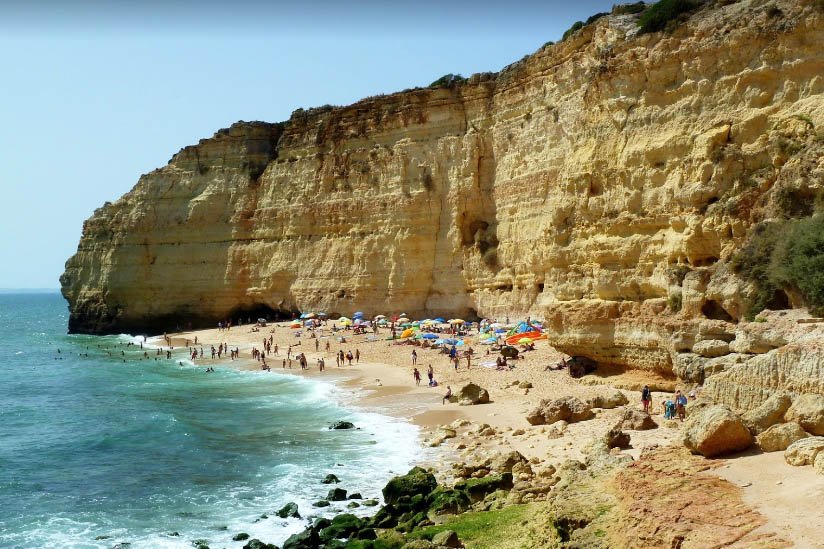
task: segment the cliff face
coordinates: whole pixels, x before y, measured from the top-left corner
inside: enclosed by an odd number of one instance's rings
[[[793,1],[746,1],[701,10],[673,33],[636,36],[633,16],[610,16],[494,75],[477,75],[452,88],[421,89],[368,99],[350,106],[297,112],[285,124],[239,123],[177,153],[166,166],[142,177],[130,193],[96,211],[84,226],[82,239],[61,280],[71,311],[71,332],[155,331],[215,321],[243,312],[314,310],[345,314],[355,310],[491,317],[526,315],[545,319],[558,349],[609,363],[671,372],[679,353],[706,339],[731,341],[751,288],[732,274],[727,261],[745,241],[753,223],[774,214],[777,193],[808,197],[824,185],[824,145],[815,128],[824,128],[824,17],[813,6]]]

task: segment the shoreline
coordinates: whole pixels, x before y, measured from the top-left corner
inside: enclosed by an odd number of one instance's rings
[[[253,333],[248,325],[221,332],[216,329],[171,334],[175,349],[197,336],[204,349],[204,358],[195,360],[195,366],[221,366],[260,372],[260,363],[250,357],[252,347],[260,348],[263,337],[271,337],[280,350],[266,359],[272,370],[300,377],[327,381],[347,391],[353,398],[346,405],[408,421],[419,428],[419,442],[425,449],[444,428],[469,423],[454,430],[456,437],[442,442],[420,465],[432,469],[440,482],[453,483],[458,465],[481,457],[517,451],[527,459],[538,477],[570,460],[586,461],[586,446],[620,420],[624,408],[596,409],[593,420],[567,424],[560,431],[551,425],[531,426],[525,416],[543,398],[577,397],[582,400],[614,393],[618,387],[632,387],[644,372],[633,372],[631,385],[614,378],[602,378],[595,384],[574,380],[562,371],[545,371],[544,366],[555,363],[562,355],[543,341],[509,372],[479,366],[487,361],[482,347],[477,345],[472,368],[468,370],[464,360],[457,371],[450,367],[446,356],[416,346],[421,375],[431,363],[440,386],[433,388],[415,385],[412,376],[411,347],[380,339],[371,341],[344,331],[345,343],[339,343],[328,335],[319,338],[320,350],[316,352],[310,338],[297,338],[286,323],[276,323]],[[817,539],[815,529],[810,523],[796,520],[800,504],[803,515],[818,513],[816,494],[824,494],[824,481],[807,468],[790,467],[776,453],[712,460],[713,471],[700,473],[734,485],[746,504],[765,518],[757,532],[779,532],[800,547]],[[631,430],[632,446],[615,454],[638,460],[643,452],[654,448],[673,446],[678,440],[680,424],[663,419],[659,404],[667,393],[653,392],[653,417],[660,427],[646,431]],[[471,406],[440,402],[448,384],[455,393],[469,380],[490,391],[491,403]],[[309,369],[302,371],[293,359],[293,369],[281,368],[287,345],[297,343],[296,352],[305,351]],[[226,341],[232,349],[237,348],[241,357],[235,360],[207,358],[211,342]],[[336,368],[333,352],[359,349],[360,363]],[[621,388],[629,401],[626,408],[640,409],[640,392]],[[808,486],[810,497],[794,498],[791,487]],[[317,357],[326,359],[326,372],[318,372]],[[483,426],[490,427],[491,435],[480,435]],[[326,339],[330,339],[330,353],[324,350]],[[162,337],[148,342],[163,344]],[[772,493],[783,485],[780,495]]]

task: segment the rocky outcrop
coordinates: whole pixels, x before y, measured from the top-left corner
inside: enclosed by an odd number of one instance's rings
[[[793,442],[784,452],[785,461],[789,464],[794,466],[813,465],[820,453],[824,452],[824,437],[806,437]]]
[[[755,409],[777,392],[785,392],[793,399],[803,394],[824,395],[824,346],[821,339],[811,340],[805,339],[793,342],[763,354],[756,355],[744,362],[708,378],[705,387],[705,394],[717,402],[722,403],[742,412]],[[816,329],[809,334],[819,336],[821,328],[810,325]]]
[[[766,430],[770,427],[778,423],[782,422],[785,414],[792,404],[790,397],[782,393],[778,393],[771,396],[758,407],[743,414],[742,419],[752,434],[756,435]]]
[[[461,388],[458,393],[457,398],[459,405],[469,405],[486,404],[490,402],[489,394],[487,390],[473,383],[469,383]]]
[[[658,426],[650,414],[633,408],[626,408],[620,421],[616,424],[615,429],[640,430],[648,430],[657,428]]]
[[[814,435],[824,435],[824,395],[814,394],[804,394],[799,396],[793,401],[792,406],[786,411],[785,420],[798,423],[805,430]]]
[[[777,424],[770,427],[756,437],[756,442],[758,446],[762,451],[767,452],[783,451],[796,441],[809,436],[797,423],[787,423]]]
[[[725,341],[735,353],[764,348],[733,340],[752,288],[730,271],[727,259],[746,241],[752,223],[767,217],[784,187],[807,192],[820,186],[822,145],[814,130],[824,126],[824,23],[812,3],[782,1],[773,16],[756,0],[708,4],[672,33],[639,35],[633,15],[611,15],[495,74],[479,74],[450,87],[420,89],[365,99],[350,106],[296,111],[286,123],[241,122],[177,153],[167,165],[141,177],[131,192],[97,210],[85,224],[77,252],[68,262],[60,283],[70,308],[69,331],[101,333],[160,331],[213,324],[222,319],[321,309],[329,313],[406,311],[411,315],[512,316],[521,314],[543,319],[550,339],[559,350],[605,363],[671,373],[677,352],[722,353]]]
[[[705,407],[706,408],[690,416],[684,424],[682,431],[684,445],[693,452],[708,457],[713,457],[747,449],[752,443],[752,436],[740,418],[727,407],[719,405]]]
[[[552,424],[558,421],[565,421],[571,423],[588,420],[594,417],[591,406],[574,397],[563,397],[556,399],[542,399],[538,406],[529,413],[526,418],[531,425],[535,425]]]

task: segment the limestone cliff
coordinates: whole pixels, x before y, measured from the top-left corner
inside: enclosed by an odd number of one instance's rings
[[[419,89],[366,99],[350,106],[296,111],[285,124],[239,123],[177,153],[166,166],[143,176],[129,193],[97,210],[85,224],[82,239],[61,280],[70,308],[71,332],[158,331],[260,311],[393,312],[491,317],[526,315],[546,319],[553,344],[569,354],[584,354],[602,362],[671,372],[679,354],[703,340],[731,341],[753,287],[732,273],[728,260],[747,239],[753,223],[776,215],[780,197],[808,201],[824,184],[824,140],[815,130],[824,126],[824,14],[810,2],[748,0],[707,5],[671,33],[638,34],[634,15],[611,15],[587,26],[559,44],[550,45],[495,74],[479,74],[450,87]],[[804,306],[797,295],[779,295],[785,306]]]

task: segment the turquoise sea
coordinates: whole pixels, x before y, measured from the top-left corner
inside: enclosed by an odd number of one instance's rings
[[[242,372],[219,366],[213,374],[191,365],[181,353],[170,360],[145,357],[130,335],[98,337],[66,334],[67,306],[59,294],[0,294],[0,547],[111,547],[127,541],[132,547],[192,547],[192,539],[207,539],[212,547],[242,547],[244,542],[230,541],[234,533],[245,532],[264,541],[280,544],[292,533],[302,530],[307,516],[334,513],[336,506],[320,512],[310,504],[324,497],[330,487],[319,482],[328,473],[335,473],[347,490],[380,499],[380,488],[394,473],[405,472],[418,458],[417,430],[410,424],[356,408],[333,385],[276,373]],[[305,520],[276,518],[273,513],[289,500],[298,503]],[[329,431],[329,423],[342,419],[351,420],[360,430]]]

